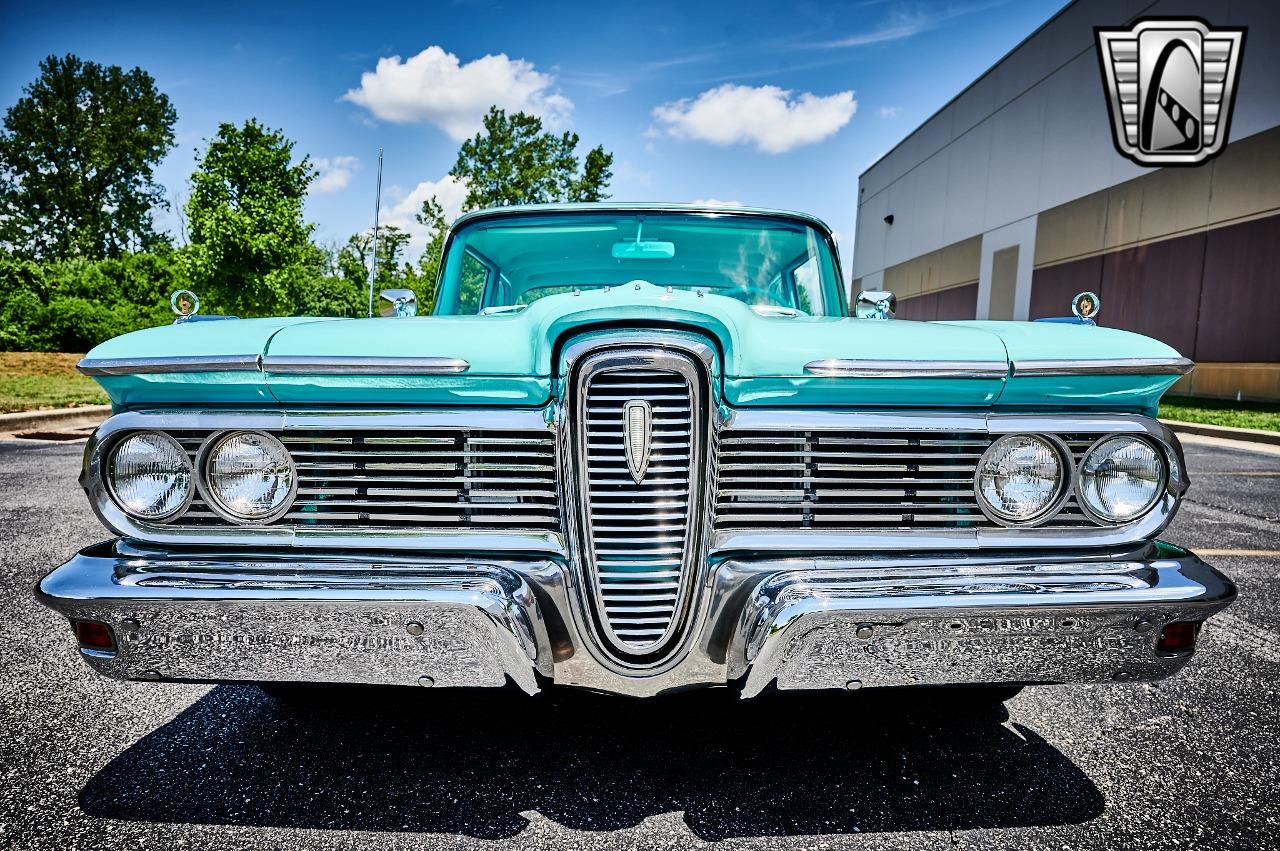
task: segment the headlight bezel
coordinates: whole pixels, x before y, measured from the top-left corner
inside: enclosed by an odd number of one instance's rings
[[[121,433],[110,442],[102,456],[100,478],[112,504],[128,518],[139,523],[163,525],[178,519],[189,509],[197,494],[199,486],[199,476],[188,452],[173,435],[158,429],[136,429]],[[178,506],[164,515],[150,516],[137,513],[129,509],[117,491],[113,469],[120,449],[130,439],[143,435],[156,436],[176,447],[190,481],[184,498]]]
[[[1174,465],[1180,462],[1163,442],[1144,434],[1125,432],[1113,432],[1101,435],[1081,454],[1073,492],[1081,511],[1094,523],[1102,527],[1117,528],[1140,521],[1152,512],[1170,492]],[[1098,448],[1113,440],[1130,440],[1144,444],[1152,450],[1161,472],[1161,480],[1144,508],[1131,518],[1122,520],[1112,518],[1094,509],[1086,498],[1084,490],[1086,478],[1085,467],[1089,459]]]
[[[1076,468],[1073,456],[1065,442],[1058,435],[1034,432],[1010,432],[1001,434],[992,434],[993,440],[979,458],[974,470],[972,489],[978,507],[989,520],[1003,527],[1014,529],[1034,528],[1042,525],[1058,515],[1075,490]],[[989,504],[982,492],[981,483],[983,469],[989,457],[994,454],[1002,443],[1017,438],[1027,438],[1046,444],[1056,455],[1060,472],[1058,484],[1053,498],[1037,513],[1028,518],[1020,519],[1007,516]]]
[[[299,486],[299,477],[296,460],[279,438],[271,433],[257,429],[230,429],[212,432],[203,442],[197,455],[196,466],[196,483],[200,496],[209,509],[226,521],[239,526],[263,526],[271,523],[288,513],[295,503]],[[276,445],[282,452],[287,461],[291,477],[290,487],[285,498],[279,506],[269,513],[258,516],[248,516],[231,511],[225,504],[210,480],[209,469],[215,451],[225,442],[240,435],[254,435]]]

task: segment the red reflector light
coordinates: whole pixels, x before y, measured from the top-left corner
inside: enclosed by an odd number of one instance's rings
[[[1203,621],[1185,621],[1183,622],[1172,622],[1163,627],[1157,646],[1157,651],[1165,653],[1184,653],[1194,650]]]
[[[101,651],[114,651],[116,647],[114,635],[110,627],[103,623],[91,621],[73,621],[72,625],[79,645],[85,649]]]

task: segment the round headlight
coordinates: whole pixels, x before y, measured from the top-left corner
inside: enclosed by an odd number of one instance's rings
[[[997,440],[986,450],[979,462],[975,489],[980,503],[994,517],[1012,523],[1026,523],[1040,518],[1057,504],[1064,488],[1064,465],[1060,451],[1048,440],[1032,435],[1008,435]]]
[[[204,455],[203,482],[211,507],[233,522],[268,522],[288,510],[296,491],[297,477],[294,462],[285,447],[275,437],[257,432],[234,432],[222,436],[209,446]]]
[[[175,439],[161,432],[145,431],[129,435],[118,443],[109,456],[105,478],[112,497],[123,511],[134,518],[158,522],[170,519],[185,509],[193,495],[193,469],[188,455]]]
[[[1156,502],[1165,485],[1166,471],[1159,452],[1151,443],[1135,437],[1120,436],[1104,439],[1091,448],[1083,460],[1079,486],[1080,497],[1086,508],[1101,518],[1113,522],[1128,522],[1146,513]]]

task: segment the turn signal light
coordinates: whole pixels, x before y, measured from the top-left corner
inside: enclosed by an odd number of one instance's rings
[[[116,648],[115,638],[112,630],[107,624],[91,621],[71,621],[78,642],[81,648],[96,651],[113,652]]]
[[[1186,621],[1182,622],[1172,622],[1164,626],[1157,645],[1157,652],[1177,654],[1190,652],[1195,649],[1197,640],[1203,621]]]

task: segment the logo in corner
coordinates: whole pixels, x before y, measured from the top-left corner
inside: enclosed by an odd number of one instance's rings
[[[1095,28],[1099,58],[1109,102],[1113,136],[1118,152],[1142,166],[1198,165],[1219,154],[1226,144],[1246,28],[1213,28],[1199,19],[1143,19],[1128,29]]]
[[[625,452],[630,474],[637,485],[643,482],[650,463],[652,426],[652,408],[648,402],[641,400],[632,400],[625,403],[624,408]]]

